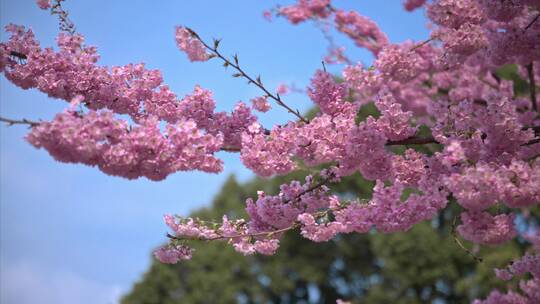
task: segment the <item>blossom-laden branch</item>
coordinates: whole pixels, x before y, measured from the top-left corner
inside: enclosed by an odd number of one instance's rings
[[[59,27],[61,31],[64,31],[74,36],[76,32],[76,28],[74,23],[70,20],[69,16],[69,12],[62,7],[62,2],[64,2],[67,0],[54,0],[54,2],[51,6],[50,9],[51,15],[57,15],[59,20]]]
[[[530,21],[524,29],[526,30],[533,26],[535,22],[537,22],[539,20],[540,16],[540,12],[538,13],[537,13],[535,17]]]
[[[217,236],[213,237],[200,239],[197,238],[193,240],[197,240],[213,241],[220,240],[232,240],[240,238],[254,238],[262,236],[269,236],[274,235],[296,229],[300,226],[299,222],[296,222],[290,226],[283,228],[275,230],[258,232],[254,233],[239,234],[235,235],[226,235],[228,236],[219,235],[216,231]],[[170,239],[182,241],[188,240],[187,238],[175,236],[167,232],[166,236]]]
[[[261,231],[243,234],[229,235],[225,236],[219,233],[212,237],[203,237],[202,240],[212,241],[213,240],[228,240],[240,238],[253,238],[261,236],[265,236],[274,235],[298,228],[302,224],[298,221],[294,221],[291,225],[283,228],[266,231]],[[294,197],[283,200],[280,204],[294,204],[298,202],[302,199],[302,196],[309,194],[322,188],[333,182],[336,182],[334,173],[330,172],[327,176],[317,183],[312,185],[296,194]],[[319,211],[313,214],[317,218],[321,218],[328,215],[328,213],[332,211],[330,208],[323,211]],[[167,233],[167,238],[178,240],[185,240],[190,238],[175,236]],[[208,222],[199,220],[199,222],[208,225]],[[217,227],[220,223],[209,223]],[[239,221],[240,225],[244,225],[244,221]],[[193,238],[197,240],[201,240],[201,238]],[[339,210],[337,209],[333,211]]]
[[[529,142],[522,144],[522,146],[528,146],[533,145],[539,143],[540,143],[540,138],[536,138],[534,139],[529,141]]]
[[[249,75],[240,67],[238,55],[235,54],[232,61],[223,55],[218,49],[221,40],[215,39],[212,47],[202,39],[195,31],[191,29],[186,27],[185,29],[191,34],[193,38],[197,39],[207,50],[211,52],[211,55],[220,59],[224,62],[224,67],[232,66],[238,73],[233,74],[233,77],[242,77],[248,80],[248,84],[253,84],[263,91],[267,97],[272,99],[280,106],[286,109],[290,113],[297,117],[301,121],[307,124],[309,123],[309,120],[302,116],[298,109],[294,110],[286,104],[282,99],[279,93],[274,94],[266,88],[262,81],[260,75],[254,78]]]
[[[440,143],[434,138],[432,136],[422,137],[413,136],[402,140],[391,141],[387,141],[385,145],[389,146],[412,145],[436,144]],[[222,151],[233,152],[240,152],[242,148],[238,147],[226,147],[226,146],[221,148]],[[309,146],[309,144],[307,145],[301,147],[305,147]]]

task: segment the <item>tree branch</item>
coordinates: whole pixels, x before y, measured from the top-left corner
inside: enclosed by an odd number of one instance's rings
[[[62,6],[62,2],[66,0],[55,0],[55,2],[51,7],[51,14],[53,15],[57,15],[59,20],[59,27],[61,31],[64,31],[72,35],[76,34],[76,29],[75,25],[69,18],[69,12],[65,10]]]
[[[389,141],[385,144],[388,146],[405,145],[413,145],[434,144],[440,144],[433,137],[429,136],[430,137],[409,137],[409,138],[397,141]],[[240,152],[241,148],[239,147],[228,146],[220,148],[222,151],[231,152]]]
[[[435,36],[427,39],[416,45],[409,50],[411,52],[416,50],[417,49],[422,47],[430,42],[435,40],[439,38],[436,36]]]
[[[427,137],[409,137],[409,138],[397,141],[389,141],[385,144],[388,146],[397,145],[418,145],[434,143],[437,144],[439,143],[431,136]]]
[[[531,64],[526,65],[526,67],[529,79],[530,89],[530,96],[532,105],[532,109],[537,112],[538,112],[537,102],[536,93],[536,86],[535,79],[533,62],[529,63]]]
[[[232,75],[238,77],[243,77],[247,79],[248,83],[252,83],[259,88],[270,98],[276,101],[278,105],[284,108],[290,113],[294,115],[303,122],[307,124],[310,121],[303,117],[298,110],[294,110],[285,104],[278,93],[274,95],[274,94],[269,91],[262,83],[260,76],[255,79],[248,75],[239,65],[238,58],[236,54],[233,57],[234,63],[220,53],[218,50],[219,40],[214,40],[214,47],[207,44],[196,32],[189,28],[185,28],[191,33],[191,35],[195,38],[202,43],[204,47],[210,51],[216,57],[220,58],[224,63],[225,67],[231,66],[239,73]]]
[[[24,118],[20,120],[16,120],[2,117],[0,117],[0,121],[5,123],[9,126],[20,124],[23,125],[28,125],[31,127],[39,126],[40,122],[32,121]]]
[[[540,125],[538,126],[533,126],[527,127],[523,127],[522,130],[532,129],[534,131],[535,135],[540,135]]]
[[[540,153],[538,153],[528,158],[527,161],[532,161],[539,157],[540,157]]]
[[[240,152],[241,148],[232,146],[225,146],[220,148],[221,151],[230,152]]]
[[[413,145],[434,144],[439,144],[439,142],[435,140],[436,139],[431,136],[427,136],[429,137],[409,137],[409,138],[397,141],[388,141],[385,146],[407,145]],[[222,147],[221,149],[222,151],[231,152],[240,152],[241,148],[239,147],[228,146],[226,147]]]
[[[475,260],[481,263],[483,260],[482,258],[476,255],[471,251],[465,247],[462,243],[458,238],[456,232],[457,216],[455,216],[453,220],[451,233],[456,244],[468,254]]]
[[[540,17],[540,13],[538,13],[533,20],[525,27],[525,31],[526,30],[532,26]]]

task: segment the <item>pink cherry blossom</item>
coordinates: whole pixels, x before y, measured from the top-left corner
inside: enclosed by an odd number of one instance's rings
[[[461,213],[462,224],[457,229],[460,234],[466,239],[480,244],[491,245],[497,245],[505,242],[516,236],[516,233],[514,225],[514,214],[501,214],[493,216],[486,212],[471,211]]]
[[[38,0],[36,1],[38,6],[40,7],[38,8],[45,10],[50,8],[51,6],[51,0]]]
[[[175,247],[162,247],[154,251],[154,255],[160,262],[170,264],[174,264],[180,261],[185,260],[190,260],[192,256],[193,249],[185,246],[177,246]]]
[[[267,99],[267,97],[263,96],[259,96],[261,97],[258,97],[251,99],[253,109],[257,110],[257,111],[265,113],[271,109],[271,107]]]
[[[408,11],[412,11],[418,8],[423,6],[427,1],[425,0],[405,0],[404,4],[404,8]]]
[[[327,17],[331,13],[327,6],[330,4],[330,0],[298,0],[297,4],[280,8],[279,13],[287,18],[291,23],[296,24],[307,20],[313,18],[319,17],[323,18]]]
[[[194,37],[192,33],[185,27],[176,27],[176,32],[175,37],[178,48],[187,54],[190,61],[205,61],[209,59],[209,55],[206,52],[206,50],[202,43]]]

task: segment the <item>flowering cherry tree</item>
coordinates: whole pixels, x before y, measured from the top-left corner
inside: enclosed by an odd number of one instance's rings
[[[226,241],[243,254],[276,254],[281,237],[288,232],[296,232],[315,242],[327,241],[341,233],[365,233],[373,229],[385,233],[407,230],[419,222],[432,219],[449,204],[459,204],[462,216],[453,220],[456,244],[480,263],[482,259],[460,241],[457,236],[478,245],[499,245],[517,237],[531,244],[529,251],[506,268],[493,270],[502,281],[524,275],[518,290],[492,292],[488,298],[474,303],[540,303],[540,231],[537,220],[527,215],[540,203],[540,122],[538,80],[540,76],[540,0],[406,0],[403,5],[407,11],[424,8],[430,21],[431,35],[424,41],[392,44],[374,21],[354,11],[345,11],[332,5],[331,0],[299,0],[294,5],[272,8],[263,14],[266,19],[284,17],[293,24],[312,22],[321,26],[330,43],[326,64],[345,63],[340,82],[324,68],[314,72],[306,92],[319,111],[310,119],[288,105],[283,97],[288,88],[269,89],[258,76],[249,75],[240,64],[238,56],[227,57],[219,51],[220,40],[207,41],[186,25],[175,28],[177,47],[192,61],[217,61],[235,71],[233,75],[260,89],[260,95],[247,103],[239,102],[230,113],[214,111],[216,103],[210,90],[198,86],[189,94],[179,97],[164,84],[160,71],[147,69],[143,63],[109,67],[99,65],[97,49],[86,44],[62,7],[62,0],[38,0],[37,5],[59,17],[61,31],[57,38],[57,48],[43,48],[30,29],[15,24],[5,27],[12,37],[0,44],[0,70],[9,81],[23,89],[35,88],[53,98],[64,100],[70,105],[50,121],[36,121],[1,118],[6,124],[25,124],[31,126],[26,140],[37,148],[43,148],[58,161],[93,166],[107,174],[132,179],[143,177],[158,181],[178,171],[198,170],[215,174],[223,170],[223,162],[215,154],[220,151],[238,153],[244,165],[258,175],[265,177],[286,174],[300,167],[309,167],[315,172],[304,180],[282,185],[279,193],[258,192],[258,196],[246,201],[247,219],[230,219],[225,216],[218,223],[166,215],[169,243],[154,253],[165,264],[191,259],[190,241]],[[356,172],[375,183],[371,200],[345,199],[332,193],[329,186]],[[342,46],[335,45],[329,32],[332,27],[375,55],[373,65],[354,64]],[[284,108],[292,120],[270,127],[261,125],[253,111],[266,112],[271,106]],[[358,111],[373,102],[380,114],[360,121]],[[519,77],[502,77],[500,68],[512,68]],[[515,90],[519,82],[525,82],[525,91]]]

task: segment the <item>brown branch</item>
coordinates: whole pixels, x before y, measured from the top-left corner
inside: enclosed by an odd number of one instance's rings
[[[231,152],[240,152],[241,148],[239,147],[229,146],[228,146],[221,147],[220,151]]]
[[[496,73],[492,72],[491,71],[491,76],[495,79],[498,84],[502,83],[501,82],[501,78]]]
[[[416,50],[429,43],[430,42],[435,40],[439,38],[436,36],[432,37],[431,37],[416,45],[409,50],[411,52]]]
[[[540,125],[538,126],[533,126],[523,127],[522,130],[532,129],[534,131],[535,135],[540,135]]]
[[[31,127],[39,126],[40,122],[33,121],[26,119],[17,120],[1,117],[0,116],[0,121],[5,123],[9,126],[20,124],[23,125],[28,125]]]
[[[535,17],[525,28],[525,30],[526,30],[532,26],[540,17],[540,13],[538,13]]]
[[[522,130],[526,130],[530,129],[534,131],[534,135],[537,137],[533,139],[527,142],[528,143],[521,144],[521,146],[526,146],[535,144],[540,142],[540,137],[537,136],[540,136],[540,126],[526,126],[522,128]]]
[[[527,146],[532,145],[538,143],[540,143],[540,138],[536,138],[535,139],[528,141],[530,142],[528,142],[520,145],[523,146]]]
[[[12,56],[16,57],[21,60],[25,60],[27,59],[27,55],[16,51],[10,51],[10,56]]]
[[[209,241],[222,240],[227,240],[239,238],[250,237],[264,236],[269,235],[280,233],[297,228],[300,224],[296,222],[292,225],[281,229],[271,231],[267,231],[255,233],[247,234],[241,234],[229,236],[225,236],[219,235],[215,237],[211,238],[196,239],[199,240]],[[171,239],[178,240],[184,240],[187,238],[184,238],[172,235],[169,233],[167,233],[166,236]]]
[[[528,158],[527,161],[532,161],[539,157],[540,157],[540,153],[538,153]]]
[[[531,64],[526,65],[526,67],[529,79],[530,90],[530,96],[532,105],[532,109],[537,112],[538,112],[537,102],[536,93],[536,86],[535,79],[533,62],[529,63]]]
[[[197,33],[190,29],[186,28],[192,36],[202,43],[204,47],[210,51],[214,56],[220,58],[224,63],[225,67],[231,66],[239,73],[232,75],[238,77],[243,77],[247,79],[248,83],[252,83],[260,89],[270,98],[277,102],[277,104],[286,109],[290,113],[294,115],[303,122],[307,124],[310,121],[303,117],[298,110],[294,110],[285,104],[278,93],[274,94],[269,91],[262,83],[260,76],[255,79],[250,76],[239,66],[237,54],[233,56],[234,62],[231,61],[223,55],[218,51],[219,40],[215,40],[214,47],[207,44]]]
[[[385,144],[388,146],[397,145],[413,145],[432,144],[430,143],[438,144],[438,142],[431,136],[427,137],[411,137],[403,140],[393,141],[389,141]]]

